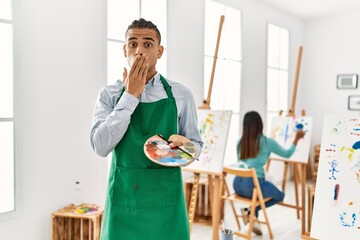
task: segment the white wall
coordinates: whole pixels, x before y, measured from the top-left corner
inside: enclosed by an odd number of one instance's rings
[[[353,73],[360,74],[360,30],[357,24],[360,20],[360,11],[355,11],[314,20],[306,22],[305,35],[303,87],[301,94],[303,97],[303,103],[309,115],[314,116],[314,125],[313,144],[320,143],[322,130],[323,120],[325,114],[340,114],[350,112],[347,108],[348,95],[360,95],[360,89],[349,90],[337,89],[336,84],[336,78],[338,74],[342,74]]]
[[[18,48],[16,54],[16,59],[17,66],[15,74],[16,79],[15,88],[16,159],[20,167],[19,175],[20,211],[16,216],[0,221],[0,239],[23,240],[41,240],[50,239],[50,231],[51,213],[72,201],[72,193],[73,185],[76,180],[80,180],[83,188],[83,199],[93,203],[103,203],[105,187],[104,177],[105,171],[105,160],[98,157],[93,153],[89,142],[89,132],[94,104],[99,88],[106,83],[105,74],[105,49],[103,5],[105,1],[71,0],[50,1],[46,0],[28,0],[17,2],[15,7],[17,19],[15,33]]]
[[[201,105],[204,98],[203,93],[204,65],[203,67],[204,49],[204,19],[205,15],[204,8],[204,1],[180,0],[176,1],[168,1],[168,77],[173,80],[181,82],[192,89],[197,105],[197,106]]]

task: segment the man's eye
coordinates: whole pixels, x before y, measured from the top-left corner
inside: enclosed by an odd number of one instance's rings
[[[146,42],[145,47],[147,47],[147,48],[152,46],[152,43],[147,43]]]
[[[129,47],[134,48],[132,47],[136,47],[136,43],[129,43]]]

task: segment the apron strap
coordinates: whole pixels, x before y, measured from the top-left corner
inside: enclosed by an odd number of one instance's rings
[[[171,87],[163,76],[160,74],[160,78],[163,84],[168,96],[168,98],[172,99],[174,98],[171,90]]]
[[[115,105],[118,103],[125,90],[125,89],[124,85],[120,93],[120,94],[115,100]]]

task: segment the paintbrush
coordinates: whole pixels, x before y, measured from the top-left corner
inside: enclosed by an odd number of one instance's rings
[[[177,146],[173,148],[177,149],[181,151],[192,158],[198,160],[199,162],[199,159],[198,158],[194,158],[191,154],[182,148],[178,146]],[[156,135],[161,138],[163,140],[167,142],[167,144],[171,144],[173,142],[166,139],[160,134]]]

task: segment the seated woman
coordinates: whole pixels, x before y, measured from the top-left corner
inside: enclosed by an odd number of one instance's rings
[[[240,162],[244,162],[250,168],[255,168],[262,192],[264,198],[268,198],[272,198],[264,204],[267,208],[284,200],[284,192],[280,191],[275,185],[270,182],[265,180],[264,166],[268,160],[270,155],[272,152],[280,156],[287,158],[291,157],[299,140],[305,135],[304,131],[297,131],[293,142],[289,149],[285,149],[281,146],[273,139],[263,135],[263,123],[260,115],[256,111],[246,112],[243,121],[243,131],[242,136],[237,146],[237,152]],[[254,185],[251,178],[234,177],[233,186],[237,195],[244,197],[251,198],[252,196]],[[253,232],[258,235],[263,235],[258,222],[254,222]],[[258,218],[258,213],[261,208],[258,206],[255,211],[255,217]],[[243,213],[247,212],[250,215],[249,209],[242,209]],[[244,219],[245,224],[249,221]]]

